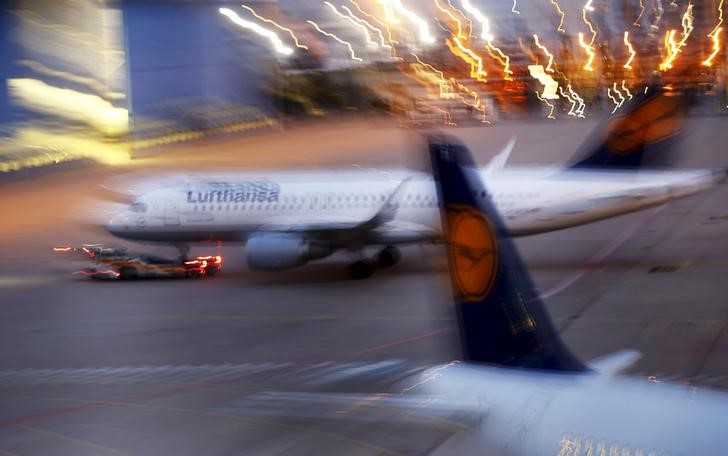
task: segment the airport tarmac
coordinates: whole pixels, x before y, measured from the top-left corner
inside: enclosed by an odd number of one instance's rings
[[[405,247],[403,262],[364,281],[348,280],[345,267],[352,257],[341,254],[283,274],[247,271],[242,246],[196,246],[193,253],[220,252],[226,257],[222,273],[210,279],[109,282],[90,281],[70,274],[77,266],[51,253],[52,246],[93,242],[117,242],[107,234],[78,222],[85,219],[99,188],[158,171],[254,168],[421,165],[426,154],[416,132],[369,119],[303,127],[242,138],[231,137],[148,152],[123,169],[88,165],[1,184],[0,293],[0,454],[409,454],[427,452],[448,436],[467,428],[468,417],[411,420],[369,412],[354,420],[343,420],[337,407],[303,407],[300,402],[279,401],[264,394],[270,390],[317,390],[330,380],[351,385],[355,391],[376,391],[425,365],[457,358],[445,265],[440,246]],[[519,239],[517,243],[566,342],[583,361],[624,349],[638,349],[645,356],[629,371],[633,374],[723,389],[728,388],[728,184],[666,206],[563,231]],[[447,129],[467,143],[482,164],[516,134],[518,138],[512,163],[560,163],[566,161],[595,122],[545,121]],[[686,166],[728,166],[725,150],[728,119],[709,117],[691,119],[680,162]],[[298,405],[294,414],[284,406],[292,402]],[[372,381],[359,382],[363,372]],[[158,251],[170,248],[141,246]]]

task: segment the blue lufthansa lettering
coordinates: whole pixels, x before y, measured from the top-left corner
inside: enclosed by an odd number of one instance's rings
[[[236,203],[253,202],[278,202],[280,197],[280,185],[274,182],[266,181],[251,181],[237,184],[224,184],[217,182],[209,183],[207,191],[187,191],[187,203],[193,204],[214,202],[221,203],[227,203],[232,202]]]

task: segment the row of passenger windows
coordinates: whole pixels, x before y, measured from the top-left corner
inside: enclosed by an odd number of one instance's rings
[[[253,210],[301,210],[308,209],[312,210],[316,208],[323,209],[357,209],[375,206],[373,203],[346,204],[328,203],[304,204],[273,204],[269,203],[233,204],[229,204],[193,205],[193,212],[226,211]],[[388,208],[395,206],[419,208],[433,207],[437,206],[434,201],[421,201],[419,202],[406,202],[399,204],[391,203],[387,203]]]
[[[344,195],[332,196],[296,197],[297,196],[283,197],[280,203],[248,203],[236,204],[228,203],[224,204],[194,205],[193,212],[253,210],[279,210],[332,209],[357,209],[376,206],[387,200],[385,195],[366,195],[360,196]],[[436,207],[435,197],[430,195],[410,195],[401,203],[401,207],[424,208]],[[501,199],[504,195],[508,198],[517,197],[523,198],[538,196],[534,193],[499,193],[495,199]],[[493,199],[494,195],[483,192],[474,192],[476,197]],[[388,203],[387,207],[391,208],[394,203]],[[506,201],[506,206],[510,205]]]

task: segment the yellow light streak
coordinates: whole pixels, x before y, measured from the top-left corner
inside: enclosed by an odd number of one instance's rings
[[[595,53],[589,44],[584,41],[584,34],[579,31],[578,36],[580,46],[584,49],[588,56],[587,62],[583,67],[584,70],[592,72],[594,71],[592,64],[595,56]]]
[[[538,91],[535,91],[537,98],[548,106],[549,106],[550,110],[548,115],[547,116],[548,119],[556,119],[553,115],[554,110],[555,106],[547,101],[546,99],[542,98]]]
[[[614,109],[612,110],[611,114],[614,114],[619,107],[621,106],[618,100],[613,96],[609,87],[607,89],[607,94],[608,96],[612,101],[615,105]]]
[[[626,86],[626,81],[624,80],[622,80],[621,85],[622,89],[625,91],[628,96],[628,101],[631,101],[633,98],[633,96]]]
[[[346,11],[349,16],[354,20],[366,27],[367,27],[379,35],[380,41],[380,45],[384,48],[392,49],[391,45],[385,43],[385,39],[382,30],[374,26],[369,22],[354,15],[352,11],[346,6],[342,5],[341,8]]]
[[[563,27],[564,20],[565,18],[565,14],[563,10],[560,7],[556,0],[550,0],[551,4],[553,4],[556,9],[556,10],[560,17],[560,22],[557,28],[557,32],[565,33],[565,29]]]
[[[644,0],[639,0],[640,12],[633,24],[635,26],[640,27],[640,26],[639,22],[645,10]]]
[[[360,6],[355,0],[349,0],[357,9],[361,13],[367,17],[371,19],[384,28],[387,32],[388,38],[388,42],[391,44],[399,44],[398,41],[393,40],[390,28],[386,23],[382,22],[375,16],[364,11]]]
[[[689,4],[686,8],[681,20],[681,24],[683,29],[681,33],[681,38],[679,42],[675,42],[675,30],[671,30],[666,33],[665,40],[665,46],[667,53],[667,55],[664,62],[660,64],[660,69],[665,71],[671,68],[674,61],[681,51],[694,28],[693,25],[693,5]]]
[[[482,14],[479,10],[472,5],[469,0],[460,0],[465,10],[473,16],[481,25],[481,32],[480,37],[487,41],[492,41],[494,38],[490,31],[490,27],[488,18]]]
[[[583,9],[589,11],[594,11],[594,9],[591,4],[593,0],[588,0],[586,4],[584,5]]]
[[[463,103],[476,109],[485,113],[485,109],[481,104],[479,95],[474,91],[466,87],[454,78],[446,78],[443,72],[439,70],[430,64],[422,61],[418,55],[412,53],[419,64],[430,70],[437,75],[438,83],[440,87],[440,98],[447,98],[451,97],[460,99]],[[472,103],[467,101],[463,95],[457,93],[457,90],[464,92],[473,99]]]
[[[513,74],[513,72],[510,68],[510,57],[506,55],[498,48],[489,43],[486,48],[490,56],[498,61],[503,67],[504,79],[512,82],[513,78],[509,76]]]
[[[546,74],[542,65],[529,65],[528,69],[531,76],[539,81],[544,87],[542,97],[546,99],[559,99],[557,92],[559,86],[557,81],[554,80],[550,75]]]
[[[536,46],[544,52],[548,58],[548,63],[546,67],[546,71],[549,72],[554,72],[554,69],[552,68],[553,62],[553,54],[551,54],[545,46],[540,43],[538,36],[535,33],[533,36]]]
[[[446,14],[456,23],[457,27],[457,31],[456,36],[460,38],[467,38],[463,33],[461,21],[447,9],[440,5],[439,0],[434,0],[435,5],[438,9]]]
[[[293,49],[285,45],[276,33],[257,24],[240,18],[235,12],[227,8],[219,8],[219,13],[229,18],[232,22],[241,27],[249,30],[268,39],[273,46],[276,52],[285,55],[290,55],[294,52]]]
[[[419,31],[419,37],[420,41],[426,44],[433,44],[436,40],[431,34],[426,21],[410,10],[404,7],[400,0],[389,0],[390,3],[395,10],[401,15],[406,17],[418,27]]]
[[[632,68],[631,64],[636,54],[636,50],[635,52],[629,40],[629,32],[625,30],[623,39],[624,43],[627,47],[630,54],[630,55],[627,61],[623,66],[623,68],[632,70]]]
[[[302,45],[291,29],[283,26],[267,18],[263,17],[258,14],[250,7],[246,5],[240,5],[247,10],[257,18],[278,28],[284,31],[288,32],[288,33],[294,41],[296,47],[307,50],[309,49],[306,45]]]
[[[331,33],[325,31],[320,28],[318,24],[310,20],[305,21],[315,27],[317,31],[327,36],[332,38],[338,42],[348,47],[352,61],[353,60],[362,62],[364,60],[358,57],[357,57],[350,43],[341,39],[337,36]]]
[[[357,22],[352,18],[338,11],[334,5],[327,1],[323,1],[325,5],[330,7],[333,12],[338,16],[346,20],[351,23],[356,27],[362,30],[364,34],[367,45],[376,47],[379,45],[372,40],[368,29],[362,24]]]
[[[619,105],[618,108],[622,106],[626,100],[626,99],[619,90],[617,86],[616,82],[614,82],[612,87],[614,92],[620,97]]]
[[[455,11],[464,19],[468,22],[468,36],[471,36],[473,27],[472,24],[472,20],[462,11],[456,7],[452,4],[451,0],[448,0],[448,5],[451,9]],[[434,1],[437,3],[437,0]]]
[[[710,56],[706,60],[702,62],[702,65],[710,67],[712,64],[713,60],[720,51],[720,35],[723,29],[722,26],[716,30],[712,37],[713,44],[713,48]]]
[[[504,79],[508,80],[512,80],[509,75],[513,74],[509,67],[510,58],[497,47],[493,43],[494,37],[490,32],[489,19],[485,16],[467,0],[460,0],[465,10],[473,16],[481,25],[481,32],[480,37],[486,41],[486,48],[492,57],[499,61],[503,66]],[[460,31],[460,22],[456,20]],[[455,19],[455,18],[448,12],[449,16]],[[436,0],[436,4],[440,7],[440,6]]]
[[[452,39],[447,39],[446,44],[452,53],[471,65],[471,71],[470,76],[482,82],[486,82],[484,78],[488,75],[483,69],[483,65],[482,58],[475,53],[474,51],[463,44],[463,40],[468,38],[463,33],[461,21],[448,10],[439,4],[438,0],[435,0],[435,4],[440,10],[448,15],[457,25],[457,33],[453,35]],[[451,44],[455,42],[455,47]]]
[[[723,22],[723,0],[720,0],[718,7],[718,22],[711,32],[707,36],[711,37],[717,33],[717,31],[721,26]]]
[[[465,58],[461,55],[460,56],[467,62],[471,64],[471,76],[485,83],[485,77],[487,76],[487,72],[483,68],[482,58],[473,51],[463,45],[459,37],[453,37],[452,40],[447,40],[446,43],[452,52],[453,50],[452,46],[448,43],[454,42],[460,52],[469,57],[469,59]]]
[[[721,26],[723,22],[723,0],[720,0],[718,7],[718,22],[711,32],[707,35],[712,41],[713,47],[712,51],[710,55],[706,60],[702,62],[702,65],[710,67],[712,64],[713,60],[720,50],[720,34],[722,30]]]
[[[592,35],[589,43],[589,47],[593,49],[593,45],[596,37],[597,32],[596,31],[592,24],[587,17],[586,8],[582,10],[582,18],[585,23],[588,27]]]

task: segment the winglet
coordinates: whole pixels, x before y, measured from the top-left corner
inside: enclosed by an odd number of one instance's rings
[[[439,197],[442,222],[448,253],[450,272],[463,356],[466,361],[554,371],[582,371],[587,369],[565,346],[554,327],[507,230],[495,208],[466,147],[453,138],[445,136],[430,136],[429,147]]]
[[[394,219],[404,197],[404,189],[411,178],[409,177],[403,179],[382,205],[379,211],[367,221],[363,222],[359,228],[373,228],[393,220]]]
[[[509,141],[502,150],[498,154],[493,157],[486,167],[485,170],[486,176],[491,174],[502,170],[505,166],[513,150],[516,141],[516,137],[514,135]]]

